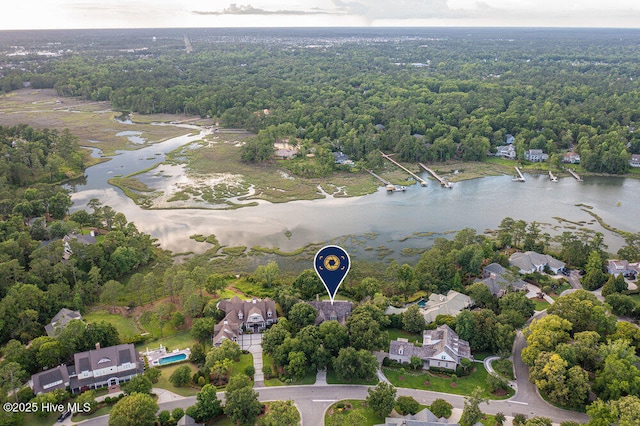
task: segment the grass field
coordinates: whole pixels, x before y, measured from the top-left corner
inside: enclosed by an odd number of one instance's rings
[[[391,328],[386,330],[388,333],[389,341],[398,339],[399,338],[406,338],[409,342],[418,343],[422,344],[422,336],[418,334],[414,333],[410,333],[401,329]]]
[[[380,417],[369,408],[363,400],[343,400],[335,403],[328,408],[325,414],[325,424],[329,424],[332,420],[334,416],[339,416],[343,418],[342,422],[338,422],[335,424],[349,424],[349,416],[352,412],[356,412],[362,415],[366,420],[366,425],[372,425],[384,423],[384,418]],[[346,406],[351,406],[351,408],[338,408],[339,405]]]
[[[402,375],[400,369],[383,367],[384,374],[394,386],[462,395],[470,395],[477,386],[483,389],[482,396],[491,399],[506,399],[514,394],[513,390],[503,397],[496,397],[488,392],[486,382],[488,374],[482,363],[474,363],[475,370],[470,376],[457,378],[455,381],[450,377],[446,377],[429,373],[415,373],[408,370]]]
[[[161,374],[157,383],[153,385],[154,387],[168,390],[182,396],[194,396],[199,392],[199,388],[189,386],[183,387],[175,387],[169,380],[171,374],[177,369],[185,365],[189,366],[192,375],[196,373],[198,369],[196,365],[188,362],[184,362],[182,363],[172,364],[165,367],[160,367]]]
[[[534,302],[536,311],[541,311],[545,310],[550,306],[549,302],[536,298],[532,298],[534,299],[530,299]]]
[[[83,316],[83,319],[87,322],[93,322],[104,321],[114,326],[117,330],[123,340],[145,332],[147,330],[140,329],[133,319],[117,314],[112,314],[106,311],[100,311],[91,312]]]

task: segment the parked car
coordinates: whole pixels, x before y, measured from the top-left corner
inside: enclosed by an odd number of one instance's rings
[[[70,416],[71,416],[72,413],[71,410],[67,410],[61,414],[58,418],[57,420],[58,422],[62,422]]]

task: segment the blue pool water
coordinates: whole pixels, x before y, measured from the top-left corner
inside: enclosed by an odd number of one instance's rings
[[[176,362],[181,361],[187,359],[187,355],[184,353],[178,353],[180,354],[170,355],[172,356],[163,357],[158,360],[159,364],[162,365]]]
[[[418,302],[418,306],[423,307],[425,307],[427,302],[426,300],[420,300],[422,301]]]

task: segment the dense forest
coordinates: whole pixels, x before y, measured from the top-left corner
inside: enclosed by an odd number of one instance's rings
[[[7,72],[1,81],[4,92],[21,87],[26,80],[33,87],[55,88],[60,95],[111,101],[115,108],[144,114],[158,112],[194,114],[216,118],[225,126],[246,128],[256,132],[270,128],[269,136],[294,137],[309,150],[342,151],[356,160],[367,159],[367,155],[380,149],[395,152],[406,161],[482,160],[497,145],[503,145],[507,134],[514,135],[519,160],[527,149],[541,149],[550,154],[550,161],[559,164],[565,152],[574,149],[580,154],[585,171],[612,173],[626,173],[630,154],[640,152],[640,136],[634,130],[640,116],[634,106],[639,102],[637,34],[629,31],[499,30],[391,30],[380,34],[364,31],[280,33],[274,32],[244,36],[200,30],[190,33],[193,51],[186,54],[180,33],[169,33],[159,42],[140,30],[121,40],[122,46],[107,45],[105,41],[78,46],[78,39],[72,39],[78,50],[50,59],[23,59],[21,71]]]

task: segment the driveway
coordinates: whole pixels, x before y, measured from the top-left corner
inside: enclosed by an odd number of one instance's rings
[[[253,364],[255,369],[254,380],[254,387],[264,387],[264,381],[262,351],[263,353],[262,344],[262,333],[254,333],[252,334],[242,334],[238,342],[241,348],[250,352],[253,358]]]

